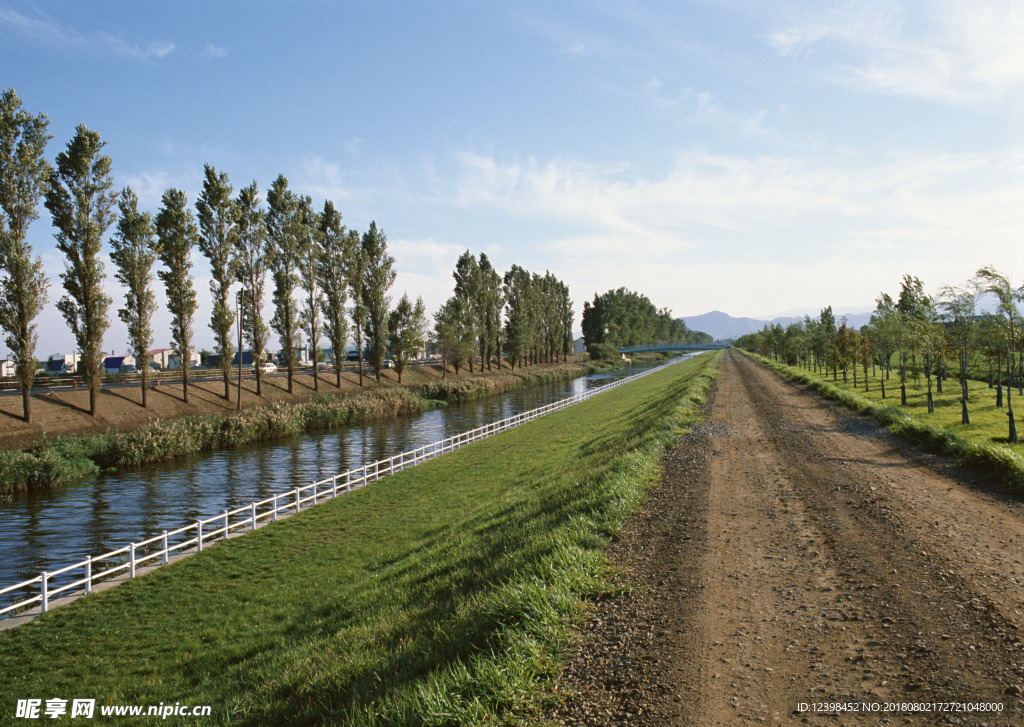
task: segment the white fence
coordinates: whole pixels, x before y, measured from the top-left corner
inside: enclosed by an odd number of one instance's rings
[[[57,597],[68,598],[91,593],[97,584],[119,578],[134,578],[139,568],[168,564],[171,556],[201,551],[215,542],[254,529],[258,526],[362,487],[383,477],[423,463],[444,454],[629,383],[682,360],[675,359],[666,364],[585,392],[392,456],[215,516],[198,520],[182,527],[64,567],[0,589],[0,602],[35,591],[33,595],[0,608],[0,619],[36,607],[45,613]],[[59,577],[80,571],[79,579],[55,585]]]

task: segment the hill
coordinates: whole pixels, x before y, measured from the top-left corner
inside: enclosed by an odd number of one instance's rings
[[[709,334],[716,340],[734,339],[746,334],[761,330],[766,325],[780,324],[784,326],[803,320],[803,316],[783,316],[774,318],[770,320],[745,317],[734,317],[721,311],[713,311],[695,316],[684,316],[683,320],[690,329],[703,331]],[[871,312],[844,313],[837,312],[835,316],[837,323],[845,316],[849,325],[859,328],[869,322]]]

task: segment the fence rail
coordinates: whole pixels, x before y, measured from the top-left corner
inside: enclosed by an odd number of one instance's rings
[[[36,607],[44,614],[58,597],[69,598],[90,594],[98,584],[119,578],[135,578],[139,567],[154,567],[167,564],[171,557],[198,552],[218,541],[256,529],[258,525],[272,522],[327,500],[363,487],[374,481],[492,436],[637,380],[682,360],[676,359],[666,364],[590,390],[394,455],[211,517],[199,519],[181,527],[97,556],[90,556],[83,560],[0,589],[0,620]],[[63,583],[59,577],[80,570],[79,579]],[[4,603],[24,594],[31,594],[16,602]]]

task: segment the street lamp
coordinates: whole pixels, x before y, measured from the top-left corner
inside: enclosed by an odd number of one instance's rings
[[[238,323],[238,382],[237,411],[241,411],[242,383],[242,367],[243,363],[242,350],[242,320],[241,311],[243,296],[243,291],[239,290],[236,295],[236,316]]]

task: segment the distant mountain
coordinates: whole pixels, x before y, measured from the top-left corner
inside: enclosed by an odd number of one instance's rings
[[[761,330],[766,325],[779,324],[783,326],[804,320],[804,316],[785,316],[767,320],[743,317],[739,319],[721,311],[713,311],[700,315],[682,317],[689,329],[706,332],[717,340],[735,339],[741,336]],[[837,324],[845,315],[848,325],[858,329],[869,322],[871,312],[855,312],[851,313],[835,313]]]

